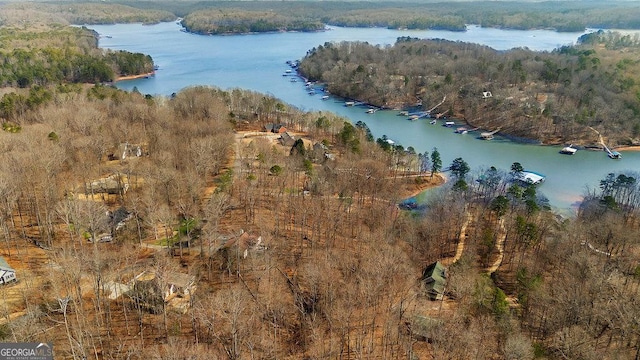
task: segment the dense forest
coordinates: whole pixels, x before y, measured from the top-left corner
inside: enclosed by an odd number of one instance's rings
[[[114,81],[118,77],[150,73],[154,70],[153,62],[150,56],[138,53],[132,53],[124,51],[104,51],[97,48],[98,40],[98,34],[86,28],[68,27],[55,27],[47,31],[20,33],[8,28],[0,28],[0,87],[17,87],[26,88],[33,85],[42,86],[69,83],[101,83]],[[39,45],[35,47],[24,47],[25,43]]]
[[[637,57],[640,47],[640,39],[636,36],[607,32],[597,32],[581,37],[579,45],[563,47],[550,52],[536,52],[525,49],[497,51],[485,46],[442,40],[423,40],[401,37],[392,47],[382,47],[358,42],[328,43],[310,50],[298,68],[303,75],[313,81],[323,82],[331,93],[348,98],[358,99],[379,107],[404,108],[419,103],[426,110],[446,99],[434,112],[466,120],[471,126],[492,130],[500,128],[502,133],[522,138],[533,139],[546,143],[570,143],[597,146],[599,139],[594,129],[607,138],[614,145],[640,144],[640,81]]]
[[[438,148],[421,154],[383,138],[374,139],[364,122],[353,124],[333,114],[304,112],[267,95],[244,90],[194,86],[166,98],[121,91],[96,79],[71,76],[83,62],[73,63],[76,54],[88,55],[116,73],[147,72],[145,55],[104,53],[95,48],[95,35],[85,29],[41,24],[32,28],[1,27],[3,68],[0,144],[0,256],[15,270],[18,282],[0,285],[0,340],[6,342],[52,342],[56,359],[522,359],[640,359],[640,184],[637,172],[611,173],[589,191],[574,217],[566,219],[552,213],[535,186],[522,181],[523,164],[515,163],[509,168],[471,169],[462,157],[443,165]],[[451,84],[478,71],[469,54],[487,58],[488,77],[529,84],[529,70],[549,64],[549,83],[579,74],[599,85],[597,68],[607,68],[613,85],[620,74],[637,66],[630,53],[631,38],[617,37],[618,41],[596,34],[582,41],[599,45],[593,50],[581,47],[534,55],[524,49],[504,55],[475,45],[403,40],[388,49],[351,43],[352,57],[369,61],[353,68],[350,57],[342,61],[356,81],[374,81],[365,74],[384,71],[375,61],[395,52],[399,58],[422,52],[452,67],[426,82],[429,92],[438,84],[437,102]],[[327,44],[310,52],[310,58],[324,53],[329,67],[349,44]],[[406,201],[412,194],[439,185],[425,205]],[[422,79],[395,76],[393,82],[404,86]],[[20,84],[15,74],[39,74]],[[500,88],[494,87],[489,102],[499,101]],[[602,52],[627,54],[611,61]],[[336,69],[314,70],[322,76]],[[53,49],[67,43],[59,55]],[[24,106],[12,107],[18,98]],[[435,60],[428,67],[441,67]],[[446,269],[435,275],[429,270]]]

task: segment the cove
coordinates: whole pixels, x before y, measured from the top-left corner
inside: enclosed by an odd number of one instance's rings
[[[396,111],[382,110],[368,115],[365,108],[357,106],[346,107],[343,99],[332,98],[321,100],[321,94],[309,95],[301,81],[293,82],[282,75],[288,67],[286,61],[301,59],[309,49],[333,41],[365,41],[371,44],[392,45],[398,37],[437,38],[483,44],[499,50],[523,47],[538,51],[549,51],[560,46],[573,44],[583,33],[559,33],[547,30],[524,31],[493,29],[470,26],[466,32],[397,30],[377,28],[348,28],[330,27],[328,31],[312,33],[278,33],[224,36],[204,36],[184,32],[179,24],[172,22],[153,25],[132,24],[96,25],[89,26],[102,35],[98,44],[104,48],[144,53],[152,56],[159,69],[153,77],[118,82],[117,87],[126,90],[138,89],[141,93],[167,96],[189,86],[208,85],[224,89],[241,88],[270,94],[302,110],[313,111],[329,111],[343,116],[353,122],[364,121],[377,139],[383,135],[406,147],[411,146],[418,152],[431,151],[434,147],[438,148],[445,168],[454,158],[461,157],[470,165],[473,173],[494,166],[507,172],[513,162],[519,162],[527,169],[547,175],[545,183],[539,187],[539,192],[548,198],[555,211],[571,214],[575,210],[587,188],[595,188],[607,174],[638,169],[640,164],[640,152],[624,152],[621,160],[610,160],[604,152],[580,150],[574,155],[559,155],[560,146],[543,146],[515,142],[499,137],[490,141],[478,140],[478,133],[456,134],[453,128],[430,124],[428,120],[409,121]]]

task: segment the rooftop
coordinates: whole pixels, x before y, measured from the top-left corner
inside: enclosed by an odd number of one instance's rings
[[[526,183],[536,185],[541,183],[545,181],[546,177],[544,175],[531,171],[522,171],[518,179],[519,180]]]

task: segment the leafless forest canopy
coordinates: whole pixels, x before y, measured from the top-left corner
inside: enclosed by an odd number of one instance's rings
[[[239,89],[228,91],[195,85],[167,98],[124,92],[100,81],[53,75],[82,73],[82,61],[54,67],[73,54],[91,54],[94,71],[145,73],[145,55],[101,53],[90,34],[44,23],[34,27],[3,26],[0,53],[3,60],[0,117],[0,254],[15,272],[18,282],[0,285],[0,340],[10,342],[53,342],[56,359],[622,359],[640,359],[640,229],[638,219],[640,188],[637,173],[611,174],[590,192],[574,218],[563,219],[550,212],[535,188],[515,181],[522,170],[517,162],[509,169],[490,168],[471,171],[462,157],[442,165],[437,148],[423,154],[382,139],[373,139],[364,123],[353,124],[332,114],[302,112],[267,95]],[[600,77],[594,66],[615,79],[638,66],[626,50],[597,42],[593,50],[580,47],[549,54],[533,54],[523,49],[502,55],[486,48],[442,42],[433,44],[407,40],[387,50],[353,43],[352,59],[342,59],[344,44],[328,44],[311,53],[324,56],[328,69],[306,62],[305,71],[341,81],[338,70],[342,66],[354,80],[371,81],[372,89],[380,85],[365,74],[384,73],[376,62],[383,59],[421,59],[414,54],[421,52],[440,73],[427,78],[395,76],[404,87],[424,80],[428,95],[438,83],[439,97],[449,88],[463,102],[465,92],[451,85],[470,77],[469,93],[483,89],[474,77],[482,57],[490,78],[517,83],[526,92],[537,67],[555,64],[558,76]],[[440,187],[424,209],[403,203],[409,196],[434,185]],[[443,287],[434,287],[425,268],[438,260],[447,270]],[[60,38],[42,33],[69,34],[67,54],[46,50]],[[406,71],[425,66],[406,62]],[[487,106],[504,106],[494,96]],[[33,81],[17,82],[16,73]],[[449,167],[446,185],[441,172]]]

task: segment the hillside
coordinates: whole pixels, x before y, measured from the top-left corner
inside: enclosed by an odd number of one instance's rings
[[[577,219],[561,222],[545,209],[534,188],[514,186],[505,170],[491,169],[474,181],[461,158],[452,163],[451,183],[420,212],[401,210],[395,204],[425,187],[442,184],[438,175],[422,172],[418,156],[368,140],[364,131],[328,114],[303,114],[263,95],[235,90],[229,93],[211,88],[190,88],[169,99],[153,99],[101,87],[69,97],[61,94],[41,111],[27,113],[18,130],[0,132],[2,143],[2,255],[17,272],[18,284],[0,287],[3,298],[3,339],[17,341],[33,339],[53,343],[57,358],[170,358],[188,356],[194,359],[264,357],[274,356],[288,358],[358,356],[380,358],[413,356],[466,359],[471,348],[480,358],[588,358],[592,356],[628,358],[636,349],[636,342],[623,341],[634,328],[637,315],[638,262],[637,183],[633,176],[605,179],[602,206],[597,194]],[[433,301],[422,279],[424,267],[437,260],[447,267],[446,288],[441,301]],[[606,289],[618,295],[614,297],[593,296]],[[277,133],[267,131],[278,116]],[[583,317],[573,317],[577,302]],[[431,153],[431,170],[439,167]],[[268,102],[280,111],[269,112]],[[86,96],[98,90],[103,96]]]
[[[575,217],[567,220],[552,213],[535,186],[519,181],[523,165],[514,162],[510,169],[487,168],[473,174],[462,157],[443,165],[437,148],[421,154],[383,138],[374,139],[364,122],[353,124],[331,113],[305,112],[268,95],[237,89],[228,91],[194,85],[167,98],[122,91],[94,79],[52,76],[68,58],[48,48],[65,38],[69,54],[85,51],[117,74],[138,75],[145,72],[145,54],[115,56],[96,51],[94,35],[57,25],[52,34],[76,34],[64,38],[42,34],[42,28],[2,29],[4,67],[44,75],[31,82],[14,83],[4,70],[0,103],[0,253],[19,281],[0,285],[0,342],[52,342],[56,359],[415,359],[631,359],[640,355],[640,262],[640,176],[635,172],[611,173],[589,192]],[[591,66],[594,52],[572,54],[576,74],[592,74],[592,66],[580,71],[580,58]],[[635,71],[635,61],[610,62],[598,53],[601,65]],[[468,47],[465,51],[499,57],[489,49]],[[365,82],[369,65],[351,69]],[[442,90],[449,86],[445,72],[435,79]],[[518,65],[503,72],[520,82]],[[429,188],[429,199],[406,199]],[[452,84],[467,73],[451,72]],[[549,97],[538,96],[534,101],[545,104]],[[382,50],[363,46],[369,55]]]

